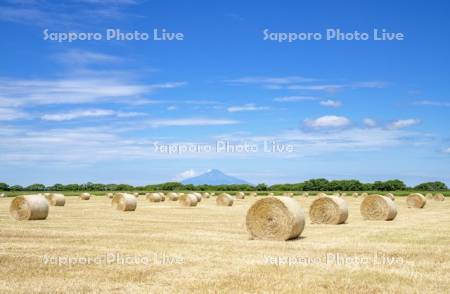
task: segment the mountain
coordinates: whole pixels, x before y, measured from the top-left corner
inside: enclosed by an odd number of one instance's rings
[[[211,185],[216,185],[239,184],[249,184],[249,183],[245,181],[235,177],[229,176],[220,171],[216,169],[212,169],[205,173],[191,178],[186,179],[182,181],[182,184],[187,184],[200,185],[204,184]]]

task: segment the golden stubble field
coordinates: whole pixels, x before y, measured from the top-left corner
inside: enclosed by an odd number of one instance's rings
[[[205,199],[195,208],[182,207],[176,202],[149,203],[141,195],[136,212],[119,212],[110,208],[110,199],[96,196],[85,202],[76,197],[66,197],[66,207],[51,207],[48,219],[43,221],[15,221],[9,215],[8,209],[11,199],[0,199],[0,293],[59,293],[63,292],[82,293],[250,293],[447,293],[450,288],[450,200],[440,202],[429,200],[424,209],[408,209],[402,196],[396,199],[398,215],[393,222],[363,221],[359,212],[360,199],[346,197],[349,207],[349,219],[345,225],[311,225],[307,216],[305,229],[300,239],[285,242],[249,240],[245,225],[246,211],[256,198],[237,199],[233,207],[220,207],[215,205],[215,198]],[[296,197],[307,215],[308,208],[314,197]]]

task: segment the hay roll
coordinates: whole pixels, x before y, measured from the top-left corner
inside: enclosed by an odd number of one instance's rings
[[[150,193],[146,194],[146,197],[148,201],[153,202],[160,202],[162,201],[162,197],[161,197],[160,193]]]
[[[91,194],[89,193],[83,193],[80,195],[80,199],[83,200],[89,200],[91,196]]]
[[[111,206],[115,209],[122,211],[135,211],[137,206],[137,199],[133,194],[123,193],[116,193],[113,198],[111,204]]]
[[[201,202],[202,200],[202,195],[200,193],[194,192],[190,194],[194,195],[197,199],[197,202]]]
[[[255,197],[257,196],[257,193],[256,192],[252,192],[251,191],[250,196]]]
[[[107,192],[106,197],[112,199],[114,196],[114,194],[112,193],[108,193]]]
[[[309,193],[307,192],[303,192],[302,195],[304,197],[309,197]]]
[[[168,199],[172,201],[178,201],[179,197],[177,193],[173,192],[169,192],[171,193],[168,193]]]
[[[428,193],[424,196],[428,199],[433,199],[434,197],[432,193]]]
[[[246,226],[248,231],[252,238],[256,239],[275,240],[286,240],[298,238],[304,229],[305,221],[304,212],[297,201],[288,197],[267,197],[257,200],[249,209],[246,216]]]
[[[345,223],[348,217],[348,206],[344,199],[337,196],[325,196],[317,199],[313,201],[310,207],[309,212],[311,223],[316,224],[340,224]]]
[[[161,198],[161,200],[163,203],[166,199],[165,194],[161,192],[159,194]]]
[[[407,203],[408,208],[422,208],[424,207],[426,203],[426,199],[422,194],[418,193],[413,193],[408,196],[406,201]]]
[[[55,206],[64,206],[66,201],[65,202],[65,198],[64,194],[56,193],[50,193],[50,195],[46,196],[47,199],[50,205]]]
[[[434,200],[439,201],[443,201],[445,200],[445,196],[441,193],[436,193],[433,197]]]
[[[352,197],[357,198],[359,197],[359,194],[355,192],[355,193],[352,194]]]
[[[203,198],[210,198],[210,194],[206,192],[205,191],[202,195]]]
[[[1,198],[5,197],[5,193],[0,193],[0,198]]]
[[[386,193],[388,194],[384,195],[393,201],[395,201],[395,198],[394,194],[390,193]]]
[[[238,192],[236,195],[236,199],[245,199],[245,193],[243,192]]]
[[[179,201],[181,205],[186,206],[192,207],[197,206],[198,201],[196,200],[198,199],[196,195],[192,194],[183,194],[180,198],[179,196]]]
[[[47,199],[42,195],[25,195],[23,196],[19,196],[14,198],[10,205],[9,212],[12,217],[17,220],[43,220],[47,218],[49,211],[49,205]]]
[[[375,194],[371,195],[365,197],[360,206],[360,210],[361,214],[365,220],[379,220],[390,221],[396,218],[397,212],[396,206],[394,202],[389,198],[385,196]]]
[[[220,206],[232,206],[234,202],[234,197],[233,197],[230,195],[225,193],[218,196],[216,198],[216,204]]]
[[[365,192],[361,194],[361,197],[365,197],[369,195],[367,194],[369,193]]]

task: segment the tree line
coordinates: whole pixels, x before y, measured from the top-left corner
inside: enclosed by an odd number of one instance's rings
[[[48,186],[41,184],[33,184],[25,187],[18,185],[9,186],[7,183],[0,183],[0,191],[388,191],[411,190],[436,191],[444,191],[449,189],[445,183],[439,181],[422,183],[413,187],[406,186],[404,182],[399,179],[383,181],[378,181],[371,183],[362,183],[357,180],[329,180],[321,178],[319,179],[311,179],[300,183],[267,185],[263,183],[256,185],[245,184],[225,185],[194,185],[190,184],[186,185],[178,182],[170,182],[159,184],[140,186],[133,186],[125,184],[101,184],[97,183],[73,184],[66,184],[68,185],[58,184]]]

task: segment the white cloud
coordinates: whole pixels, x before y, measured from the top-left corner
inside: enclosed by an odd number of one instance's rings
[[[443,150],[444,153],[449,154],[450,154],[450,147],[448,148]]]
[[[176,106],[172,105],[168,107],[167,106],[167,110],[172,111],[176,110],[178,108]]]
[[[135,100],[143,100],[142,96],[147,95],[161,89],[170,89],[184,86],[185,82],[176,82],[156,84],[147,84],[130,81],[126,75],[117,75],[110,76],[105,74],[89,78],[72,78],[53,80],[22,80],[0,79],[0,92],[3,95],[0,99],[0,104],[14,104],[14,106],[27,105],[64,104],[79,104],[105,102],[105,101],[114,102],[131,103]]]
[[[29,115],[21,111],[15,109],[7,108],[0,108],[0,121],[11,121],[29,117]]]
[[[326,116],[323,116],[316,119],[310,120],[312,119],[306,119],[304,122],[306,126],[314,128],[336,128],[349,126],[351,122],[348,118],[341,116],[330,115]]]
[[[340,101],[328,99],[329,100],[326,100],[320,101],[320,105],[327,107],[331,107],[336,108],[340,107],[343,104]]]
[[[366,127],[370,127],[371,128],[376,126],[377,124],[377,122],[373,119],[369,118],[365,118],[363,121],[363,122]]]
[[[147,121],[148,125],[155,128],[164,127],[187,126],[209,126],[226,125],[230,125],[237,124],[240,122],[235,120],[221,119],[196,118],[187,118],[185,119],[173,119],[157,120],[153,120]]]
[[[257,106],[253,104],[246,104],[242,106],[232,106],[227,108],[227,111],[230,112],[235,112],[252,111],[257,111],[268,110],[269,108],[270,107],[262,106]]]
[[[300,76],[275,77],[266,77],[257,76],[253,77],[244,77],[236,79],[230,80],[225,81],[229,83],[240,84],[253,84],[274,85],[285,85],[290,84],[316,81],[316,79],[302,77]]]
[[[420,121],[416,119],[407,119],[403,120],[399,120],[395,121],[388,125],[388,128],[391,129],[400,129],[412,126],[417,124],[421,122]]]
[[[113,116],[121,118],[125,118],[139,116],[143,115],[145,114],[134,112],[118,112],[113,110],[105,109],[88,109],[86,110],[76,110],[68,112],[59,113],[53,114],[45,114],[41,116],[41,120],[52,121],[67,121],[84,118],[91,118],[102,117]]]
[[[186,179],[194,177],[200,174],[193,169],[190,169],[183,172],[182,172],[176,176],[174,180],[177,181],[182,181]]]
[[[424,100],[420,100],[422,101],[417,101],[413,103],[416,105],[432,106],[443,107],[450,107],[450,102],[444,101],[438,101]]]
[[[318,97],[308,96],[284,96],[282,97],[278,97],[274,99],[274,101],[279,102],[289,102],[306,101],[319,100],[319,98]]]
[[[55,58],[59,61],[63,63],[73,64],[77,65],[90,64],[108,64],[121,62],[123,59],[117,56],[100,53],[95,52],[74,49],[55,55]]]

